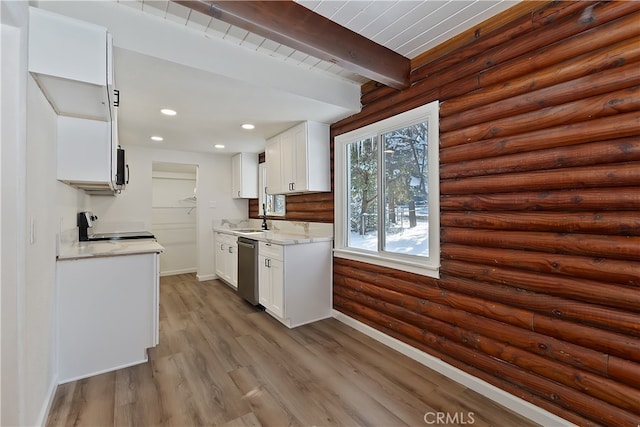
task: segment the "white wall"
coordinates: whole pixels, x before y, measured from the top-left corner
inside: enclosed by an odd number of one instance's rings
[[[157,149],[128,145],[126,141],[121,142],[126,151],[127,161],[130,166],[130,183],[122,194],[116,197],[90,196],[92,211],[99,217],[99,221],[118,222],[139,222],[148,230],[152,230],[152,162],[192,164],[198,166],[198,186],[197,225],[198,247],[197,274],[199,279],[207,280],[215,277],[212,222],[224,218],[247,218],[247,200],[231,199],[231,155],[220,155]]]
[[[38,420],[30,417],[42,411],[42,403],[47,401],[56,382],[55,363],[55,280],[56,258],[56,218],[51,211],[51,206],[56,206],[56,146],[55,141],[57,116],[33,79],[29,76],[28,87],[26,178],[26,240],[26,268],[23,357],[24,366],[25,396],[29,396],[25,402],[25,422],[30,425]]]
[[[1,350],[0,425],[22,425],[25,418],[23,407],[25,400],[23,376],[21,374],[22,366],[22,320],[24,312],[24,253],[25,249],[24,232],[25,201],[24,197],[26,150],[26,98],[27,64],[26,49],[27,3],[0,1],[1,33],[0,60],[2,64],[0,95],[1,136],[0,153],[0,210],[1,224],[0,229],[1,241],[0,252]]]
[[[3,1],[2,6],[2,142],[1,154],[2,166],[2,247],[1,255],[2,275],[2,410],[0,421],[2,425],[43,425],[57,381],[55,346],[55,295],[56,237],[61,223],[60,216],[71,219],[79,206],[84,206],[84,196],[78,191],[55,181],[56,159],[55,153],[56,115],[27,71],[27,45],[28,3]]]

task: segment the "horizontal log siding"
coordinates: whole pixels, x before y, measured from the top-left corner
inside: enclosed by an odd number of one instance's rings
[[[402,91],[367,84],[363,90],[363,112],[332,125],[334,136],[437,99],[441,100],[440,141],[441,179],[441,279],[435,279],[339,258],[334,259],[334,307],[342,312],[579,425],[638,426],[640,418],[640,2],[539,2],[536,10],[488,32],[476,29],[476,38],[446,53],[440,48],[436,57],[422,56],[412,75],[412,87]]]

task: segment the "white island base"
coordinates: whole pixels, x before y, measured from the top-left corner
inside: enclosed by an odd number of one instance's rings
[[[57,260],[57,300],[58,382],[64,383],[133,365],[147,361],[147,349],[158,344],[158,310],[159,294],[158,253],[143,253],[115,256],[97,256]]]

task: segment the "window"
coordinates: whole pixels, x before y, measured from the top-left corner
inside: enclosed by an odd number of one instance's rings
[[[439,102],[431,103],[339,136],[335,137],[335,155],[336,229],[335,256],[353,259],[434,277],[438,277],[440,252],[439,243],[439,197],[438,124]]]
[[[266,209],[266,215],[271,216],[285,216],[285,208],[286,196],[282,195],[270,195],[266,194],[266,163],[259,163],[259,214],[260,216],[264,215]]]

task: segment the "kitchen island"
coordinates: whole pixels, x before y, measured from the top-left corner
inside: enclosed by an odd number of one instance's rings
[[[158,344],[159,320],[159,254],[165,249],[154,240],[122,240],[123,241],[76,242],[60,248],[57,261],[57,313],[58,383],[64,383],[133,365],[147,361],[147,349]]]

